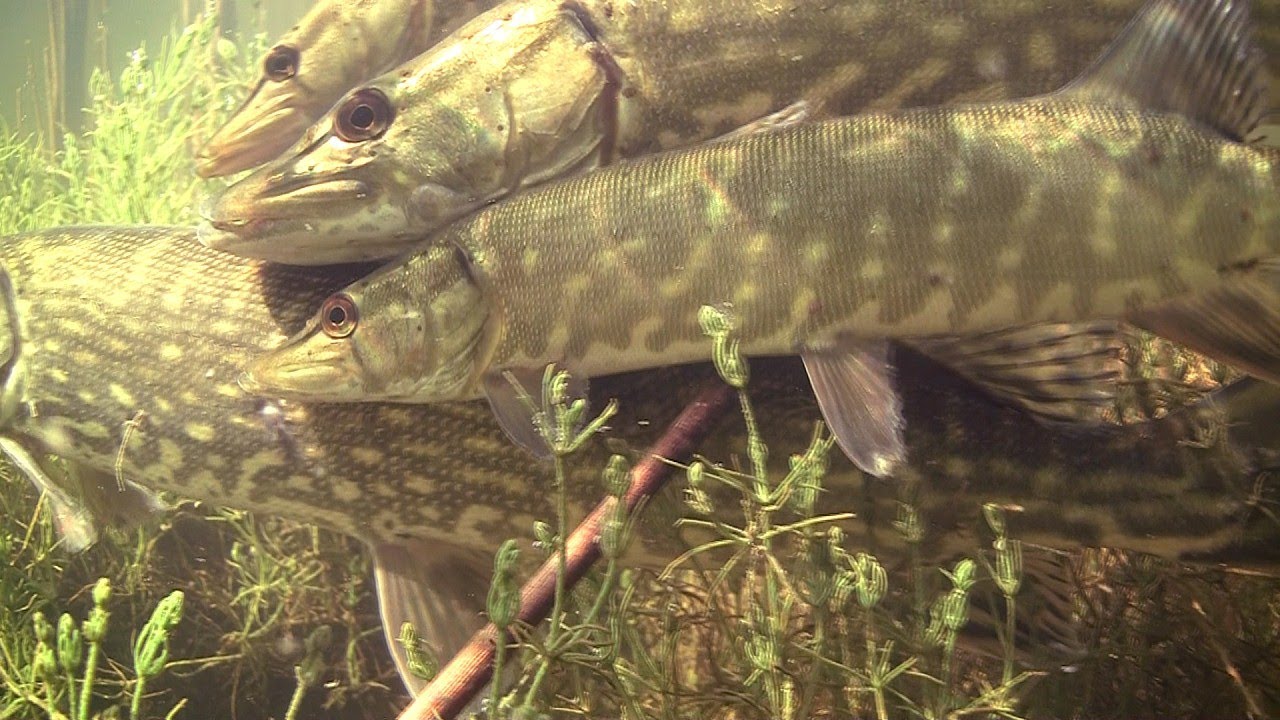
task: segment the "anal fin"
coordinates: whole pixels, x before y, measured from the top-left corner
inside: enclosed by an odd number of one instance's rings
[[[457,653],[484,624],[483,612],[493,558],[484,553],[440,543],[417,540],[407,540],[396,544],[380,544],[373,547],[376,589],[384,634],[400,675],[412,695],[425,688],[427,681],[411,671],[408,656],[399,640],[402,625],[408,621],[435,652],[441,665]]]
[[[845,344],[837,348],[820,350],[805,350],[801,354],[821,411],[842,450],[860,469],[876,477],[888,477],[907,457],[902,432],[902,404],[892,380],[893,369],[888,356],[888,342],[881,340]]]
[[[1121,371],[1120,353],[1124,339],[1116,321],[1093,321],[1078,323],[1043,323],[975,335],[938,337],[912,340],[910,344],[979,386],[1000,400],[1021,408],[1040,418],[1066,422],[1098,423],[1105,420],[1106,412],[1114,407],[1115,392]]]
[[[111,473],[74,461],[57,461],[42,454],[29,451],[22,443],[10,437],[0,437],[0,452],[45,495],[57,530],[65,548],[74,553],[86,549],[97,541],[102,527],[109,526],[124,530],[134,528],[156,513],[166,510],[168,506],[152,492],[130,481],[120,481]]]
[[[1131,313],[1128,319],[1135,325],[1215,359],[1232,365],[1256,377],[1280,384],[1280,258],[1271,257],[1230,272],[1220,285],[1205,291],[1174,299]]]

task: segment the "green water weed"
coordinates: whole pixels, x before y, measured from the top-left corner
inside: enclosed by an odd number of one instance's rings
[[[25,675],[15,666],[0,663],[0,678],[10,698],[3,717],[19,716],[23,704],[34,708],[51,720],[87,720],[118,715],[127,704],[130,719],[143,720],[142,705],[148,680],[158,677],[167,668],[170,637],[181,620],[183,593],[175,590],[157,605],[134,645],[133,659],[134,679],[127,703],[120,699],[103,708],[102,700],[113,694],[108,686],[99,683],[98,669],[106,657],[104,648],[111,630],[109,605],[113,597],[109,579],[101,577],[92,590],[93,606],[84,622],[78,626],[70,614],[62,613],[55,627],[40,611],[33,612],[31,633],[35,640],[33,656]],[[169,712],[172,717],[186,702],[180,699]],[[117,673],[124,666],[114,662]]]

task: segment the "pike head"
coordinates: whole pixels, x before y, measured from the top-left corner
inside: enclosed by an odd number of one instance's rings
[[[374,396],[391,401],[430,401],[474,397],[476,358],[484,353],[489,314],[487,300],[472,280],[458,250],[452,247],[431,247],[415,265],[414,283],[386,282],[383,270],[327,298],[305,328],[280,348],[253,361],[240,379],[240,386],[254,394],[335,402],[359,400]],[[431,297],[423,304],[416,287],[432,287]]]
[[[509,13],[484,13],[438,46],[406,65],[351,91],[285,155],[226,189],[208,204],[199,238],[211,248],[283,263],[313,265],[366,260],[391,256],[449,221],[526,184],[594,165],[601,134],[597,125],[603,72],[592,57],[583,29],[555,4],[542,2]]]
[[[322,0],[271,48],[261,60],[261,72],[246,101],[197,154],[197,172],[204,177],[222,176],[242,171],[274,159],[296,142],[346,91],[426,49],[441,29],[453,27],[454,17],[437,9],[435,0]],[[475,12],[475,2],[455,2],[460,15]]]

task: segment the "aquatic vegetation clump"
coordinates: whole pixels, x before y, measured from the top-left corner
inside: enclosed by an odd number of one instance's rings
[[[972,693],[958,671],[957,640],[969,617],[968,600],[979,573],[974,559],[960,559],[928,612],[928,625],[904,626],[886,568],[869,552],[848,552],[839,524],[852,514],[814,514],[834,440],[817,424],[809,446],[790,458],[788,473],[774,481],[747,388],[749,368],[733,338],[729,318],[707,307],[700,318],[715,343],[715,365],[723,380],[738,391],[751,470],[739,471],[702,457],[685,467],[684,503],[693,514],[678,525],[708,539],[688,549],[655,577],[622,569],[616,561],[632,530],[632,519],[621,513],[606,524],[600,540],[606,567],[590,575],[583,588],[571,593],[559,584],[548,628],[511,627],[518,595],[512,576],[516,541],[510,539],[498,554],[487,609],[499,629],[512,629],[524,654],[520,679],[505,695],[494,684],[486,708],[489,717],[532,717],[555,712],[592,717],[620,713],[628,717],[695,717],[708,713],[783,718],[872,713],[881,720],[904,716],[933,717],[979,712],[1013,716],[1021,687],[1032,675],[1015,672],[1013,637],[1007,639],[1003,680]],[[1015,627],[1016,610],[1010,599],[1021,587],[1020,546],[1001,532],[992,566],[1008,603],[1009,628]],[[552,398],[542,417],[581,420],[555,388],[567,385],[564,375],[547,372],[543,397]],[[541,548],[552,556],[564,552],[565,524],[560,517],[553,532],[546,522],[534,529]],[[604,494],[618,496],[626,490],[624,459],[614,456],[601,474]],[[725,501],[742,506],[742,525],[726,523],[713,509]],[[550,444],[563,422],[536,422]],[[499,644],[497,677],[501,677],[509,649]],[[982,668],[966,661],[964,680]],[[558,465],[569,453],[556,453]]]
[[[32,615],[32,631],[35,641],[33,657],[29,663],[17,664],[9,656],[0,666],[0,679],[9,697],[3,716],[20,717],[24,706],[31,706],[51,720],[85,720],[116,715],[127,705],[130,718],[141,719],[147,682],[158,677],[167,667],[170,637],[182,619],[184,596],[182,591],[174,590],[160,602],[142,628],[133,647],[133,680],[105,680],[100,684],[99,667],[107,661],[104,649],[110,630],[112,588],[108,578],[100,578],[92,590],[93,607],[79,626],[69,613],[62,613],[55,627],[39,610]],[[182,699],[167,714],[172,718],[187,702]],[[114,709],[106,709],[99,698],[112,697]],[[118,676],[125,665],[112,661],[113,673]]]
[[[170,36],[153,52],[142,46],[130,54],[128,63],[117,78],[95,68],[89,82],[91,104],[83,109],[85,132],[53,138],[0,128],[0,232],[9,233],[59,225],[104,223],[194,224],[198,218],[198,201],[209,188],[192,176],[192,149],[210,135],[237,100],[253,70],[247,65],[254,46],[241,53],[234,44],[216,35],[217,21],[211,14]],[[210,72],[211,58],[217,61],[219,72]]]

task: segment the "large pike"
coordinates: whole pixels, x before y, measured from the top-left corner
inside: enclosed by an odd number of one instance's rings
[[[330,297],[304,332],[251,366],[243,382],[256,392],[315,400],[433,402],[486,396],[515,440],[534,450],[542,445],[507,374],[526,380],[554,361],[584,378],[711,358],[697,318],[701,306],[728,306],[748,355],[802,355],[824,414],[846,452],[867,472],[887,475],[902,458],[901,414],[883,339],[903,338],[1015,401],[1056,419],[1094,419],[1113,375],[1106,328],[1091,322],[1126,319],[1272,380],[1280,380],[1280,153],[1236,142],[1254,130],[1266,96],[1265,73],[1249,39],[1246,6],[1236,0],[1168,0],[1151,4],[1099,64],[1060,93],[1022,101],[880,113],[800,125],[618,165],[537,189],[480,211],[428,239],[428,247]]]
[[[0,240],[0,309],[3,313],[3,449],[46,486],[60,487],[42,453],[56,453],[94,477],[109,507],[146,488],[318,524],[366,540],[374,556],[384,623],[394,634],[408,617],[446,653],[466,639],[483,604],[490,554],[504,537],[526,537],[534,519],[555,517],[547,472],[508,442],[482,402],[429,405],[292,403],[267,401],[245,394],[235,382],[243,363],[300,328],[321,298],[359,273],[236,263],[197,244],[191,228],[59,228]],[[979,547],[972,528],[985,500],[1024,507],[1009,517],[1012,534],[1049,546],[1109,545],[1177,558],[1227,562],[1280,573],[1280,530],[1264,513],[1277,488],[1260,480],[1280,449],[1280,392],[1269,386],[1236,387],[1213,404],[1131,431],[1064,436],[987,401],[957,381],[942,381],[935,366],[910,354],[901,371],[907,380],[907,439],[913,461],[902,472],[921,482],[920,509],[926,522],[925,557],[943,559]],[[570,514],[579,518],[600,495],[599,468],[622,443],[640,449],[712,375],[700,368],[622,376],[596,385],[599,397],[618,397],[622,407],[606,441],[591,445],[569,465]],[[751,389],[766,438],[776,449],[797,450],[808,444],[817,413],[798,367],[782,361],[755,365]],[[871,482],[839,458],[834,458],[817,511],[856,511],[859,519],[893,516],[899,488]],[[631,559],[657,564],[672,556],[670,526],[639,534]],[[704,451],[723,458],[742,446],[740,423],[730,423]],[[851,543],[869,543],[872,526],[848,525]],[[678,505],[645,513],[653,522],[678,512]],[[129,489],[117,493],[116,461]]]
[[[418,55],[461,26],[466,21],[493,4],[493,0],[319,0],[299,23],[282,36],[263,58],[260,77],[244,103],[197,154],[197,172],[206,177],[232,174],[273,159],[289,147],[348,90]]]
[[[417,59],[351,91],[286,154],[226,190],[209,204],[201,239],[212,247],[255,258],[298,264],[318,264],[388,257],[431,231],[488,202],[542,182],[655,151],[691,145],[764,118],[760,125],[867,110],[1028,96],[1053,90],[1086,68],[1138,9],[1140,0],[1078,0],[1071,2],[912,0],[672,0],[645,2],[602,0],[510,0],[481,15]]]

